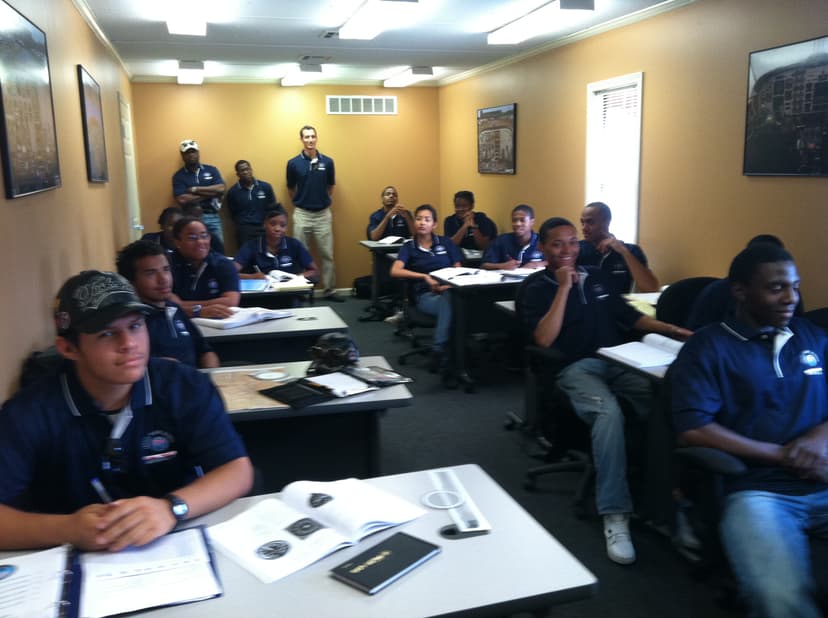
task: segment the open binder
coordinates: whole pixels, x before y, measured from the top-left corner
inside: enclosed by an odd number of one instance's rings
[[[0,615],[13,617],[34,616],[53,616],[57,618],[96,618],[158,607],[182,604],[220,596],[222,590],[204,527],[200,526],[168,534],[143,547],[126,549],[120,552],[80,552],[67,545],[3,559],[0,563]]]

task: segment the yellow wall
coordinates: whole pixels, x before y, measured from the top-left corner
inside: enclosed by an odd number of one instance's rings
[[[300,152],[299,128],[307,123],[317,128],[319,151],[334,158],[337,183],[334,193],[334,227],[337,286],[350,287],[354,277],[370,273],[369,252],[356,244],[364,238],[369,213],[381,206],[380,191],[388,184],[397,185],[402,203],[411,206],[424,202],[439,203],[437,154],[439,121],[436,88],[389,90],[383,88],[308,86],[300,88],[281,88],[274,84],[209,84],[201,86],[134,83],[136,141],[141,154],[138,171],[143,219],[147,230],[157,230],[157,216],[163,208],[173,204],[171,175],[182,166],[178,145],[181,140],[191,137],[199,142],[202,162],[218,167],[228,187],[237,181],[233,165],[239,158],[251,161],[256,176],[273,184],[277,198],[292,211],[284,180],[286,161]],[[389,116],[326,115],[325,95],[397,95],[399,115]],[[224,226],[229,253],[235,248],[230,221],[226,217]]]
[[[0,288],[3,292],[0,358],[0,396],[12,393],[23,358],[32,351],[49,345],[55,337],[50,308],[56,291],[66,278],[84,268],[112,268],[115,248],[128,240],[122,149],[120,141],[118,91],[130,100],[130,84],[120,66],[93,34],[70,0],[10,0],[10,4],[46,33],[49,57],[62,186],[53,190],[12,200],[4,199],[0,214],[0,250],[5,266],[0,271]],[[104,185],[87,183],[76,64],[82,64],[101,86],[110,181]],[[5,196],[4,186],[0,195]]]
[[[755,233],[779,234],[798,260],[807,306],[814,308],[828,304],[828,281],[824,276],[824,231],[828,222],[828,178],[744,177],[742,173],[748,52],[824,35],[828,17],[828,2],[817,0],[782,2],[775,0],[701,0],[690,5],[631,26],[615,30],[440,89],[440,179],[443,190],[464,184],[475,190],[478,202],[504,228],[511,206],[524,201],[536,207],[539,220],[557,214],[576,221],[584,204],[585,186],[586,84],[642,70],[644,76],[639,240],[662,283],[697,274],[722,275],[733,257]],[[473,154],[475,109],[517,101],[517,174],[512,177],[477,175]]]

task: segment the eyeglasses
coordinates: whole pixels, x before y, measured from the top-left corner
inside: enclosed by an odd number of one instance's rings
[[[184,237],[187,241],[194,242],[201,240],[207,240],[210,238],[210,234],[207,232],[203,232],[198,234],[189,234]]]
[[[104,472],[119,473],[124,469],[126,464],[122,442],[120,438],[108,438],[101,466]]]

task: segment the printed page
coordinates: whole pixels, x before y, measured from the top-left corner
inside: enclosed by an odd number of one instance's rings
[[[39,618],[58,615],[58,606],[63,592],[64,576],[69,550],[67,546],[60,546],[48,550],[0,559],[0,618]]]
[[[425,513],[423,509],[358,479],[351,478],[332,482],[297,481],[288,485],[282,490],[282,499],[294,508],[306,513],[313,513],[313,517],[339,530],[349,538],[355,542],[377,531],[416,519]]]
[[[404,240],[404,238],[399,236],[387,236],[376,242],[380,242],[379,243],[388,245],[398,243]]]
[[[331,373],[306,377],[305,382],[321,385],[329,389],[333,395],[340,398],[367,392],[378,390],[377,386],[370,385],[363,381],[342,372],[333,372]]]
[[[655,333],[649,333],[642,338],[642,342],[646,344],[677,355],[682,348],[684,342]]]
[[[265,583],[270,583],[308,566],[334,551],[351,544],[349,539],[324,524],[317,518],[308,516],[290,507],[280,500],[271,497],[257,503],[247,510],[227,521],[212,526],[208,529],[211,540],[226,555]]]
[[[676,354],[641,342],[630,342],[618,346],[599,348],[598,353],[633,367],[642,368],[668,365],[675,360]]]
[[[191,528],[163,536],[146,546],[126,549],[116,553],[102,552],[84,552],[80,557],[83,579],[81,591],[80,616],[94,618],[210,598],[221,594],[221,587],[213,570],[204,536],[201,528]]]

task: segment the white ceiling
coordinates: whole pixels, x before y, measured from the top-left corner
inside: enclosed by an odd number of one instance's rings
[[[486,34],[549,0],[419,0],[418,7],[424,14],[421,21],[382,33],[372,41],[325,39],[323,33],[336,31],[348,17],[342,10],[361,4],[362,0],[190,0],[194,12],[208,17],[207,37],[169,35],[164,20],[168,7],[188,0],[75,0],[76,4],[94,21],[120,56],[134,81],[166,81],[174,78],[179,60],[204,61],[207,82],[277,81],[291,65],[310,55],[315,58],[304,61],[323,64],[325,78],[317,82],[327,84],[374,85],[410,66],[434,66],[434,78],[423,85],[445,84],[471,71],[615,27],[690,3],[694,0],[595,0],[595,11],[565,11],[572,16],[570,24],[558,24],[552,33],[514,45],[487,45]]]

